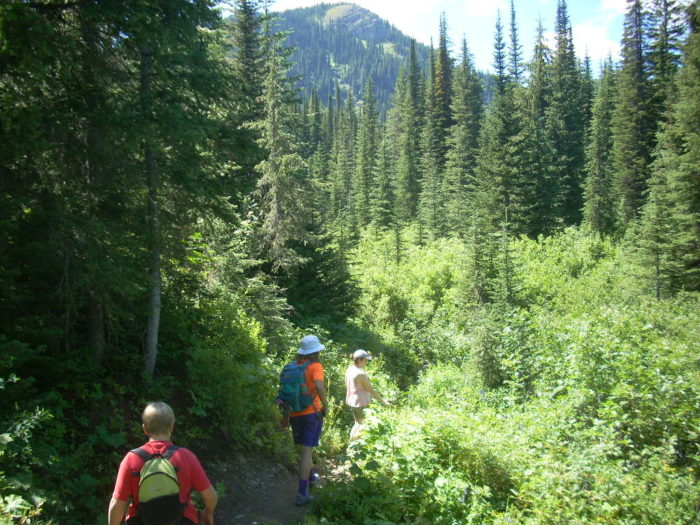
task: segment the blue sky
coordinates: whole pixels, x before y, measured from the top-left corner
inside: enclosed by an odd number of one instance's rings
[[[492,70],[493,38],[499,10],[507,37],[510,20],[510,0],[355,0],[354,3],[366,8],[387,20],[400,30],[421,42],[429,44],[431,37],[437,42],[440,12],[446,14],[451,47],[456,57],[461,46],[462,37],[466,38],[477,68],[481,70]],[[610,54],[616,59],[619,53],[626,0],[568,0],[567,5],[572,26],[576,53],[582,57],[588,53],[592,60],[595,74],[601,61]],[[553,34],[557,0],[514,0],[518,30],[525,59],[529,58],[533,48],[536,29],[540,18],[547,35]],[[271,0],[271,11],[277,11],[323,3],[318,0]],[[326,3],[336,3],[331,0]]]

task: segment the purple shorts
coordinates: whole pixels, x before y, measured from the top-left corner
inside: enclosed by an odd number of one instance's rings
[[[290,417],[290,421],[292,429],[293,440],[295,445],[300,445],[312,447],[318,446],[323,424],[323,419],[318,412],[294,417]]]

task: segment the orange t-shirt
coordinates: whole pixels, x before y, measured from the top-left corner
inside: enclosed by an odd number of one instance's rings
[[[321,411],[322,405],[320,398],[316,392],[315,380],[324,380],[324,369],[320,362],[313,362],[307,366],[305,374],[307,387],[309,392],[313,397],[312,403],[304,410],[297,412],[291,412],[290,417],[300,416]],[[298,360],[296,364],[300,365],[302,364],[307,360]]]

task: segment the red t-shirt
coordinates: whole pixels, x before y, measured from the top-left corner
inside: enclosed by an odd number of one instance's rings
[[[180,501],[187,504],[183,515],[195,523],[199,523],[199,518],[190,496],[191,489],[201,492],[212,486],[196,455],[186,448],[180,448],[173,455],[169,461],[178,469],[178,476],[180,484]],[[134,476],[132,472],[140,472],[144,462],[138,455],[130,452],[124,457],[120,465],[113,494],[114,498],[121,501],[132,501],[128,509],[127,519],[134,517],[136,513],[136,509],[139,480],[139,476]],[[152,454],[156,453],[163,454],[172,443],[172,441],[150,441],[141,447]]]
[[[315,380],[324,380],[324,369],[320,362],[313,362],[307,366],[305,374],[308,391],[313,397],[312,403],[304,410],[297,412],[291,412],[289,417],[295,417],[308,414],[312,414],[321,411],[322,405],[320,398],[317,394],[316,389]],[[302,365],[307,360],[298,360],[297,364]]]

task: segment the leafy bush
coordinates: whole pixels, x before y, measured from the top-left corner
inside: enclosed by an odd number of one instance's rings
[[[274,450],[280,443],[274,428],[278,418],[274,405],[277,383],[277,373],[272,361],[266,358],[266,342],[261,335],[262,327],[234,305],[222,302],[212,304],[211,335],[195,343],[188,366],[188,392],[192,400],[188,409],[187,440],[204,442],[225,443],[233,449],[243,449]]]
[[[694,350],[700,346],[698,295],[689,294],[659,302],[643,295],[622,253],[610,240],[586,235],[574,228],[538,241],[523,239],[513,243],[518,292],[517,305],[477,305],[461,302],[459,288],[469,289],[473,283],[454,281],[470,278],[454,269],[462,250],[452,241],[441,241],[406,250],[400,261],[388,257],[378,266],[387,241],[363,239],[355,258],[363,294],[360,327],[381,333],[388,370],[406,390],[400,408],[375,414],[358,447],[352,446],[350,474],[340,485],[325,488],[318,517],[334,523],[608,523],[653,524],[692,523],[699,519],[698,447],[700,432],[700,363]],[[397,317],[386,306],[404,304]],[[372,259],[374,268],[362,263]]]

